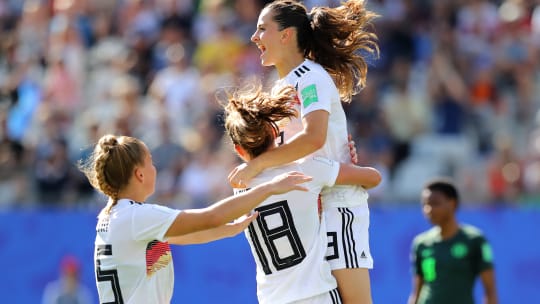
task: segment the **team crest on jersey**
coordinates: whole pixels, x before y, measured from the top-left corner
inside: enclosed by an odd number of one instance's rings
[[[161,242],[154,240],[147,245],[146,252],[146,262],[147,276],[150,277],[154,274],[161,269],[165,268],[172,260],[171,250],[169,244],[166,242]]]
[[[461,243],[456,243],[458,244],[453,245],[451,249],[451,252],[452,256],[459,259],[464,257],[467,255],[468,251],[467,247],[465,244]]]
[[[427,257],[432,256],[434,252],[433,253],[433,249],[429,248],[427,248],[421,251],[421,256],[423,257]]]
[[[303,101],[303,107],[305,108],[309,106],[311,104],[315,102],[318,102],[318,98],[316,86],[317,85],[313,84],[302,89],[301,93]]]

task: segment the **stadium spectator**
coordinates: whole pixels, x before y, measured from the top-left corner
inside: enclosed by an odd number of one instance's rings
[[[62,258],[60,265],[60,278],[49,283],[45,287],[42,300],[42,304],[61,304],[65,303],[80,304],[90,304],[94,303],[91,290],[80,281],[81,267],[79,260],[75,256],[67,255]]]
[[[509,138],[509,146],[518,163],[529,163],[528,143],[535,129],[535,115],[540,108],[540,80],[539,4],[530,2],[485,0],[463,1],[422,1],[383,0],[367,2],[368,7],[380,15],[375,21],[381,52],[379,59],[369,58],[371,84],[354,98],[348,118],[351,133],[368,160],[383,158],[379,161],[389,166],[397,161],[388,146],[399,141],[410,148],[408,153],[386,181],[383,202],[413,203],[421,186],[416,180],[426,180],[442,173],[455,177],[467,203],[489,203],[500,189],[490,190],[486,171],[500,138]],[[198,150],[208,148],[203,144],[185,145],[197,133],[195,124],[202,119],[214,120],[217,113],[213,96],[217,88],[234,85],[243,79],[254,75],[262,77],[264,83],[273,83],[277,76],[273,69],[264,68],[259,63],[259,54],[246,33],[260,8],[269,0],[246,1],[242,0],[184,1],[175,0],[99,1],[46,1],[0,1],[0,32],[3,38],[0,47],[0,103],[6,116],[8,140],[19,144],[27,160],[20,169],[6,172],[3,180],[8,184],[16,180],[35,180],[34,172],[30,166],[36,161],[39,138],[52,126],[44,124],[45,110],[55,104],[68,105],[57,109],[63,114],[61,131],[69,147],[69,159],[76,159],[82,149],[93,143],[86,135],[88,116],[98,122],[100,135],[113,132],[112,119],[119,102],[110,94],[118,78],[135,77],[138,97],[141,101],[152,98],[147,89],[164,68],[166,47],[179,42],[185,50],[185,69],[194,71],[195,78],[175,86],[173,90],[193,93],[197,111],[195,115],[183,106],[168,115],[191,118],[172,120],[183,125],[182,146],[190,151],[187,162],[196,157]],[[416,104],[424,104],[424,129],[403,141],[400,133],[389,133],[389,122],[382,116],[355,115],[374,108],[382,112],[384,101],[394,87],[394,70],[406,75]],[[212,50],[210,55],[214,63],[203,71],[190,60],[195,53],[207,56],[204,46],[223,25],[228,31],[227,35],[235,38],[221,40],[222,50],[233,50],[230,58]],[[16,202],[6,204],[14,207],[24,203],[36,203],[37,187],[28,187],[20,197],[16,189],[7,187],[5,197],[17,197]],[[513,196],[518,204],[540,194],[539,188],[526,185]],[[158,145],[157,124],[141,137],[152,147]],[[328,5],[334,7],[340,5],[334,0],[311,0],[303,2],[309,7]],[[524,168],[518,172],[518,180],[528,181],[533,171]],[[187,90],[189,82],[199,83],[200,91],[194,92]],[[214,174],[225,178],[227,169]],[[228,151],[222,147],[212,147],[212,151]],[[211,145],[224,145],[218,138]],[[81,192],[78,201],[82,202],[86,194]],[[139,134],[134,130],[126,130],[126,134]],[[369,106],[363,103],[372,98]]]

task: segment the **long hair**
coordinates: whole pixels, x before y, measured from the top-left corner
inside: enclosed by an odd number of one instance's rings
[[[366,84],[368,65],[361,52],[378,55],[379,51],[377,35],[372,31],[372,21],[379,15],[366,9],[364,0],[350,0],[335,8],[323,7],[315,7],[308,13],[306,7],[300,2],[288,0],[278,0],[268,4],[264,7],[272,12],[274,21],[278,24],[280,30],[290,27],[296,28],[298,47],[305,57],[322,65],[333,78],[339,91],[342,101],[350,102],[353,95],[359,92]]]
[[[225,129],[234,144],[238,145],[244,149],[251,157],[255,157],[261,154],[274,144],[275,139],[279,132],[278,122],[284,119],[297,116],[297,112],[292,105],[295,100],[296,93],[294,87],[290,86],[286,86],[271,94],[264,92],[259,84],[255,84],[227,92],[227,103],[224,107],[225,113]]]
[[[107,196],[112,200],[112,204],[105,210],[105,213],[109,213],[111,208],[117,203],[119,191],[127,186],[136,166],[144,164],[144,158],[147,152],[143,143],[139,140],[135,138],[126,136],[104,135],[95,146],[93,151],[87,159],[79,162],[79,168],[86,176],[93,187]]]

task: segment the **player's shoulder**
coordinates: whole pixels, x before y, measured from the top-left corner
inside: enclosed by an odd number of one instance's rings
[[[124,204],[123,212],[125,216],[135,216],[138,218],[143,218],[155,216],[159,214],[164,215],[168,215],[172,213],[180,212],[180,210],[174,209],[170,207],[153,202],[139,202],[132,200],[126,200]]]
[[[336,166],[336,161],[325,157],[323,156],[309,156],[299,160],[296,162],[303,172],[304,171],[309,170],[313,168],[317,169],[322,167],[326,167],[330,168]]]
[[[298,66],[294,69],[292,70],[291,75],[297,76],[295,77],[297,78],[304,78],[308,77],[313,74],[314,69],[315,70],[313,66],[310,66],[305,60],[305,62]]]
[[[119,199],[113,207],[112,209],[113,213],[114,211],[118,211],[126,209],[135,208],[140,208],[140,207],[144,208],[146,204],[141,202],[138,202],[134,200],[130,199]]]
[[[305,174],[312,177],[312,181],[316,184],[321,184],[325,185],[331,180],[336,178],[339,173],[339,168],[340,164],[337,161],[320,156],[310,156],[298,161],[299,170]]]
[[[249,187],[254,187],[260,184],[267,182],[271,180],[278,175],[293,171],[298,171],[302,172],[301,168],[299,164],[299,160],[293,162],[279,166],[267,168],[261,172],[256,176],[249,182]]]
[[[415,244],[428,244],[436,241],[436,240],[440,238],[440,228],[436,226],[435,226],[425,231],[421,232],[414,237],[413,242]]]
[[[304,62],[291,71],[289,75],[293,78],[295,82],[311,82],[324,81],[331,80],[330,76],[324,68],[319,64],[310,60],[305,60]]]
[[[469,239],[483,238],[484,236],[482,230],[477,227],[474,226],[469,224],[461,224],[460,226],[460,230],[465,237]]]
[[[334,161],[335,163],[335,160],[333,160],[324,156],[316,155],[311,155],[304,158],[295,161],[296,164],[307,164],[315,162],[316,163],[333,164]]]

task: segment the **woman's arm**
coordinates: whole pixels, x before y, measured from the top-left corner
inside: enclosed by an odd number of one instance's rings
[[[367,190],[376,186],[380,183],[382,178],[380,172],[374,168],[370,167],[364,167],[358,166],[351,164],[347,164],[341,163],[340,168],[335,184],[342,185],[360,185]]]
[[[408,300],[408,304],[416,304],[419,296],[420,295],[420,291],[423,284],[423,280],[420,276],[416,275],[413,278],[412,286],[412,290]]]
[[[190,209],[180,212],[165,234],[168,238],[214,228],[221,226],[243,215],[248,213],[268,197],[272,195],[284,193],[294,190],[307,191],[307,189],[299,184],[312,180],[311,178],[299,172],[290,172],[277,176],[270,181],[259,185],[249,190],[238,195],[228,197],[208,207],[199,209]]]
[[[209,242],[217,240],[228,237],[232,237],[236,235],[246,229],[251,222],[257,217],[258,213],[256,212],[248,216],[244,216],[233,222],[214,228],[197,232],[190,233],[185,235],[172,237],[168,239],[168,242],[172,244],[182,245],[183,244],[200,244]]]
[[[480,273],[480,278],[483,285],[485,298],[484,296],[484,303],[487,304],[497,304],[498,302],[496,287],[495,281],[495,277],[493,269],[488,269]]]
[[[286,143],[280,146],[270,150],[262,154],[245,164],[234,169],[229,175],[229,181],[233,187],[245,187],[246,183],[256,176],[262,171],[267,168],[283,165],[292,162],[308,155],[316,151],[322,147],[326,141],[329,113],[323,110],[316,110],[306,115],[303,119],[303,130],[298,133]]]

